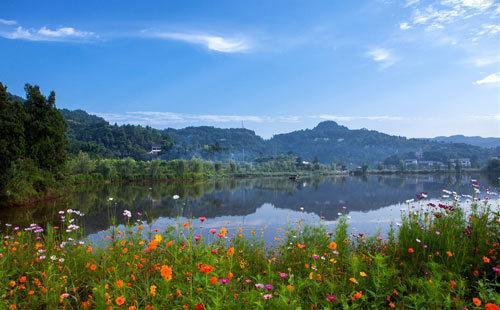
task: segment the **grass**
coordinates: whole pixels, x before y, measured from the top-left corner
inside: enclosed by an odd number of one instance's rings
[[[0,309],[228,309],[378,309],[385,308],[408,309],[499,309],[500,239],[500,214],[491,208],[489,201],[474,200],[470,208],[463,209],[453,197],[446,203],[434,206],[423,199],[411,202],[402,216],[400,227],[394,227],[387,237],[349,234],[345,215],[339,219],[334,231],[329,232],[321,223],[292,223],[278,234],[273,245],[265,246],[262,236],[252,231],[246,238],[239,229],[229,232],[222,227],[204,237],[200,235],[205,219],[201,218],[174,225],[161,232],[143,228],[135,215],[124,212],[130,223],[124,227],[111,227],[102,245],[81,243],[83,236],[77,224],[80,212],[72,210],[61,211],[61,222],[43,229],[35,224],[25,229],[9,226],[1,236],[4,245],[0,248]]]

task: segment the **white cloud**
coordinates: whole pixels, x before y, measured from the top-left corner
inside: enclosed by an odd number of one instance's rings
[[[390,51],[384,48],[375,48],[365,53],[365,56],[370,58],[375,61],[381,64],[381,68],[384,69],[388,67],[393,65],[396,61],[394,56],[392,55]]]
[[[409,25],[408,22],[403,22],[401,23],[400,24],[400,29],[405,30],[411,29],[413,27]]]
[[[300,121],[298,116],[277,116],[273,117],[269,116],[243,115],[229,115],[207,114],[188,114],[168,112],[144,111],[132,111],[134,112],[116,113],[94,113],[97,115],[105,119],[110,122],[116,122],[122,124],[130,123],[131,124],[135,124],[159,126],[169,126],[173,124],[192,123],[234,123],[238,122],[269,123],[277,122],[287,123]]]
[[[10,39],[17,39],[33,41],[62,41],[81,40],[85,40],[98,37],[92,32],[90,32],[77,30],[71,27],[61,27],[57,29],[53,30],[46,27],[43,27],[38,30],[32,29],[26,29],[20,26],[17,27],[17,28],[11,31],[7,31],[0,32],[0,36]]]
[[[15,25],[18,23],[14,20],[8,20],[0,18],[0,24],[9,25]]]
[[[474,58],[476,59],[467,60],[467,63],[471,63],[478,67],[489,66],[487,65],[498,63],[500,60],[499,58],[495,58],[491,57],[493,58]]]
[[[381,115],[383,116],[378,115],[374,116],[343,116],[324,114],[322,114],[317,116],[318,118],[326,120],[348,121],[359,120],[363,120],[384,121],[397,121],[404,120],[404,118],[403,117],[395,116],[389,116]]]
[[[494,3],[490,0],[463,0],[461,1],[464,6],[480,9],[485,9],[491,6]]]
[[[420,0],[407,0],[406,3],[406,5],[404,6],[408,7],[413,5],[419,3]]]
[[[172,32],[160,32],[150,33],[146,31],[143,31],[143,34],[153,37],[174,40],[182,41],[195,44],[199,44],[204,46],[209,49],[220,52],[227,53],[243,52],[249,50],[251,46],[247,39],[243,38],[227,38],[219,36],[206,34],[195,34]]]
[[[478,32],[478,35],[494,35],[500,32],[500,25],[488,24],[486,24],[481,27],[483,28],[482,30]]]
[[[496,73],[498,74],[491,74],[482,79],[475,82],[473,83],[477,85],[486,84],[496,84],[500,83],[500,74]]]

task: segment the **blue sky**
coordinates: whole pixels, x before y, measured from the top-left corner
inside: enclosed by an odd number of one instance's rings
[[[12,93],[23,95],[24,83],[39,84],[44,92],[56,91],[58,108],[81,109],[101,116],[111,122],[148,125],[157,128],[209,125],[220,127],[245,127],[268,139],[274,134],[312,127],[322,120],[333,120],[350,128],[366,128],[409,137],[427,137],[456,134],[500,137],[500,0],[454,0],[290,1],[117,1],[62,1],[3,1],[0,5],[0,81],[7,85]]]

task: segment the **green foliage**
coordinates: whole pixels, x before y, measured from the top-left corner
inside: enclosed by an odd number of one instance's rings
[[[500,158],[490,158],[487,163],[484,170],[488,173],[494,175],[500,175]]]

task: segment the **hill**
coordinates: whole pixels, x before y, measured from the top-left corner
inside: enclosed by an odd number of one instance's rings
[[[159,130],[148,127],[129,125],[111,125],[103,119],[80,110],[72,111],[64,109],[62,111],[68,125],[67,135],[69,142],[68,150],[75,154],[81,150],[98,156],[119,158],[130,157],[137,159],[148,159],[154,157],[148,154],[152,145],[159,145],[162,149],[158,156],[163,159],[173,159],[178,158],[189,159],[196,157],[211,160],[220,160],[249,161],[271,155],[293,154],[308,161],[316,160],[329,165],[332,161],[356,164],[374,164],[383,161],[387,164],[397,165],[401,159],[415,158],[415,152],[423,152],[423,160],[432,160],[445,162],[449,159],[467,157],[475,163],[485,163],[489,156],[498,156],[500,149],[484,149],[480,147],[462,143],[449,143],[419,139],[410,139],[399,136],[394,136],[368,129],[351,130],[332,121],[321,122],[314,128],[276,135],[267,141],[250,130],[237,128],[224,129],[206,126]]]
[[[500,147],[500,138],[490,137],[471,136],[457,135],[451,136],[439,136],[428,140],[435,141],[451,143],[463,143],[467,144],[481,147],[486,148],[493,148]]]

